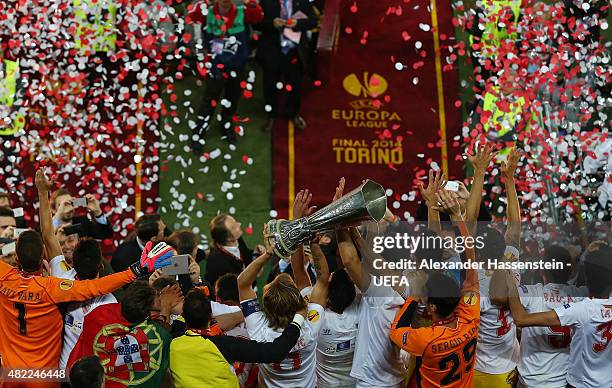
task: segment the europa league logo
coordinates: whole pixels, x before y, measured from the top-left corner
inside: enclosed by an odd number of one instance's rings
[[[290,221],[282,219],[278,220],[271,220],[267,223],[269,230],[269,242],[278,256],[288,258],[300,245],[309,240],[317,233],[333,230],[342,227],[355,226],[365,221],[379,221],[383,218],[386,211],[386,197],[384,188],[372,180],[368,180],[338,200],[328,205],[309,216]]]

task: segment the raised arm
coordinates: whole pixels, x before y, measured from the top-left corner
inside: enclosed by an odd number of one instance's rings
[[[50,210],[49,194],[52,184],[45,175],[42,169],[36,170],[35,180],[36,188],[37,186],[40,205],[39,213],[42,237],[47,253],[48,259],[50,260],[58,256],[62,255],[61,247],[53,228],[51,209]]]
[[[469,229],[462,216],[460,205],[456,196],[456,195],[446,190],[439,190],[436,195],[438,203],[450,214],[451,220],[453,223],[459,230],[463,238],[466,239],[471,236]],[[471,269],[466,270],[466,278],[462,287],[462,292],[477,292],[479,288],[478,283],[478,277],[475,269]],[[466,241],[465,251],[467,262],[475,262],[475,254],[473,244],[468,245]]]
[[[326,258],[318,242],[311,242],[311,249],[315,271],[316,272],[317,280],[313,288],[310,298],[310,302],[318,304],[325,307],[327,303],[330,272]]]
[[[152,272],[156,269],[163,268],[171,264],[171,258],[174,252],[172,248],[163,242],[159,243],[153,247],[150,241],[145,247],[141,256],[140,260],[131,265],[127,270],[96,279],[90,280],[71,280],[48,277],[39,279],[49,298],[55,303],[74,301],[82,301],[110,293],[133,281],[139,277]]]
[[[237,277],[238,286],[240,301],[255,299],[257,298],[256,294],[251,285],[255,282],[257,276],[271,256],[272,248],[269,244],[268,240],[269,234],[269,229],[267,224],[264,224],[263,233],[266,251],[261,255],[250,263]]]
[[[506,285],[509,293],[508,300],[508,304],[512,314],[515,323],[517,327],[542,326],[560,326],[561,324],[560,320],[557,314],[554,310],[550,311],[535,313],[528,313],[525,309],[520,300],[517,288],[512,272],[506,270],[505,272]]]
[[[506,243],[519,249],[520,248],[521,226],[521,222],[520,209],[518,197],[515,184],[515,178],[514,178],[517,166],[520,159],[520,152],[515,148],[513,148],[508,156],[508,160],[502,164],[501,171],[503,177],[504,177],[507,196],[507,229],[505,235]]]
[[[493,146],[489,145],[484,145],[473,155],[468,155],[468,159],[472,165],[474,172],[472,185],[470,189],[470,195],[467,202],[466,209],[466,220],[468,223],[469,230],[471,235],[475,235],[478,217],[482,198],[482,194],[484,183],[484,179],[486,171],[491,161],[497,153],[493,151]]]
[[[369,286],[369,277],[363,277],[362,267],[358,250],[351,236],[360,234],[359,233],[356,228],[340,229],[336,231],[336,238],[338,246],[338,251],[343,265],[346,269],[350,277],[356,286],[363,292],[365,292]],[[334,194],[333,201],[335,201],[342,197],[345,184],[345,179],[343,176],[339,182]]]
[[[359,255],[356,247],[351,237],[351,235],[348,229],[341,229],[336,232],[336,236],[338,245],[338,249],[342,263],[346,269],[350,277],[358,288],[363,292],[365,292],[369,286],[369,278],[364,278],[362,271],[362,267]]]
[[[45,283],[44,287],[52,302],[57,303],[73,301],[83,301],[110,293],[135,280],[137,275],[130,269],[100,278],[92,280],[71,280],[52,277],[48,277],[44,279]]]
[[[437,207],[436,192],[444,188],[446,182],[444,174],[439,170],[436,171],[434,177],[434,171],[430,169],[427,188],[421,181],[419,185],[419,189],[422,197],[426,204],[428,211],[428,228],[433,231],[439,234],[441,232],[440,217],[439,211]]]
[[[302,290],[307,287],[311,286],[310,278],[304,266],[304,250],[302,245],[291,256],[291,267],[293,274],[293,278],[296,285],[299,290]]]
[[[294,280],[298,289],[301,290],[307,287],[311,286],[310,278],[304,267],[304,253],[303,248],[301,245],[291,257],[291,266]],[[293,207],[293,219],[297,219],[311,214],[316,208],[315,206],[310,207],[310,203],[312,199],[312,194],[307,190],[301,190],[296,196]]]
[[[239,274],[237,279],[240,299],[242,301],[256,298],[256,294],[251,285],[256,279],[258,274],[264,266],[270,257],[270,252],[265,252],[252,262]]]

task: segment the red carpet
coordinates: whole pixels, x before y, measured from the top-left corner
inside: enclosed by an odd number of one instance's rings
[[[455,106],[459,88],[456,68],[443,72],[449,44],[454,44],[450,1],[436,1],[438,31],[434,31],[430,10],[434,4],[424,0],[385,0],[371,1],[327,0],[319,43],[319,68],[322,78],[321,86],[307,86],[301,112],[309,126],[303,131],[296,130],[292,137],[292,129],[285,126],[274,133],[274,208],[279,210],[279,217],[286,217],[285,211],[296,192],[303,188],[314,190],[314,202],[320,206],[329,202],[338,179],[343,175],[347,180],[347,189],[352,189],[367,177],[394,191],[387,203],[398,214],[403,216],[405,211],[415,211],[410,192],[414,190],[415,178],[424,174],[433,160],[444,168],[442,160],[441,121],[445,124],[446,145],[450,177],[462,177],[461,165],[454,162],[459,151],[458,141],[461,130],[460,110]],[[438,73],[442,76],[444,114],[440,114],[434,44],[434,35],[439,37],[441,55]],[[398,62],[403,65],[402,71],[396,68]],[[392,206],[396,200],[399,210]]]

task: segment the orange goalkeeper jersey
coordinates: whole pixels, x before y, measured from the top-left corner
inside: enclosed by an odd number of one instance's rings
[[[56,305],[58,302],[81,301],[109,293],[134,280],[135,276],[132,271],[128,270],[98,279],[92,280],[77,281],[48,277],[26,275],[4,262],[0,262],[0,345],[1,367],[6,368],[57,368],[61,351],[63,326],[62,317]]]
[[[475,360],[478,331],[480,320],[480,299],[478,291],[478,280],[475,269],[466,270],[466,279],[463,286],[461,299],[455,310],[454,315],[445,322],[434,322],[433,326],[417,328],[410,327],[418,306],[417,300],[413,298],[408,298],[392,324],[390,336],[393,342],[409,353],[417,356],[415,373],[418,387],[447,387],[456,388],[472,386],[473,370]],[[456,319],[456,327],[452,324]]]

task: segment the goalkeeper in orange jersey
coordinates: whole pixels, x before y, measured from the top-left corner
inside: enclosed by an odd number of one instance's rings
[[[466,269],[466,277],[461,290],[453,278],[440,273],[430,274],[426,284],[426,307],[434,321],[432,326],[417,328],[412,327],[417,314],[418,300],[413,297],[408,297],[395,319],[391,327],[390,337],[392,342],[417,358],[416,378],[418,386],[440,386],[458,388],[472,386],[477,341],[480,319],[480,312],[478,278],[475,269]],[[469,236],[468,229],[462,218],[460,207],[456,197],[445,190],[439,190],[437,194],[437,202],[451,215],[451,219],[465,237]],[[466,255],[469,261],[474,261],[474,250],[466,246]]]
[[[61,314],[57,306],[59,302],[82,301],[109,293],[131,282],[140,276],[169,265],[173,252],[168,245],[161,243],[152,248],[152,243],[147,244],[139,260],[126,270],[100,279],[77,281],[42,276],[43,254],[45,248],[49,259],[63,255],[60,246],[53,230],[48,194],[52,184],[45,176],[41,169],[36,174],[35,182],[38,190],[40,203],[40,218],[42,237],[37,232],[30,230],[23,232],[16,242],[17,268],[0,261],[0,342],[1,367],[5,369],[28,368],[57,368],[61,351],[63,326]]]

